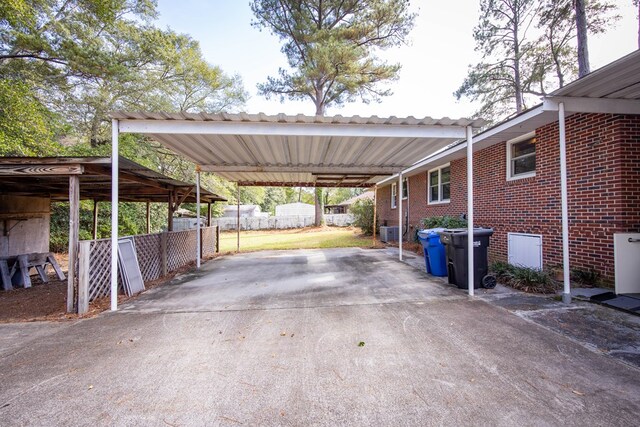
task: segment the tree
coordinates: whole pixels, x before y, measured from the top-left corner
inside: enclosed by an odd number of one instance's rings
[[[259,92],[268,98],[275,96],[297,100],[310,99],[314,104],[317,115],[324,115],[328,107],[342,105],[360,98],[364,102],[377,101],[391,93],[389,89],[382,88],[381,84],[397,79],[401,64],[389,64],[375,56],[377,51],[403,44],[413,25],[414,15],[409,12],[409,1],[402,0],[254,0],[251,7],[256,19],[252,23],[256,28],[268,30],[283,41],[282,51],[286,56],[289,69],[280,68],[278,77],[268,77],[267,82],[258,85]],[[322,189],[316,189],[316,226],[322,222]]]
[[[588,51],[587,22],[586,15],[585,0],[574,0],[575,18],[576,23],[578,68],[579,77],[582,77],[591,72],[590,71],[589,53]]]
[[[543,61],[546,67],[540,74],[542,78],[546,78],[547,73],[556,75],[558,87],[563,87],[567,78],[577,76],[576,58],[578,54],[574,42],[576,38],[576,20],[574,16],[574,0],[547,0],[542,3],[539,21],[536,26],[544,32],[536,44],[542,47],[540,54],[545,55],[549,58]],[[603,33],[614,22],[619,19],[619,15],[613,13],[617,7],[606,1],[592,0],[586,3],[587,29],[589,33],[596,34]]]
[[[488,119],[498,119],[504,116],[523,111],[527,106],[529,98],[535,100],[547,94],[554,87],[563,86],[567,78],[574,76],[577,53],[575,42],[576,19],[573,0],[482,0],[480,21],[474,32],[476,50],[482,52],[482,61],[470,68],[468,76],[454,94],[459,99],[464,96],[482,104],[477,114]],[[618,16],[610,14],[616,7],[604,0],[593,0],[585,3],[587,29],[595,33],[604,31]],[[554,85],[552,75],[558,81]]]

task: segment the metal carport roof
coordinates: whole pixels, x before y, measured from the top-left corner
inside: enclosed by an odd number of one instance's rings
[[[204,171],[213,172],[226,179],[243,185],[329,187],[369,187],[381,180],[410,166],[430,153],[435,152],[466,136],[465,127],[477,129],[485,124],[484,120],[416,118],[396,118],[327,116],[240,114],[114,112],[110,116],[117,121],[119,133],[139,133],[148,135],[170,149],[189,159]]]

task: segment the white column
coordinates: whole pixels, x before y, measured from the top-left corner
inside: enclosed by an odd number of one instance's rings
[[[201,259],[200,255],[201,253],[201,227],[200,222],[201,218],[200,213],[200,166],[196,164],[196,208],[197,212],[196,237],[196,266],[198,270],[201,265]]]
[[[117,311],[118,281],[118,230],[119,226],[118,215],[118,207],[119,193],[118,189],[119,159],[119,149],[118,145],[119,133],[119,121],[113,118],[112,123],[112,152],[111,157],[112,175],[111,222],[111,274],[110,293],[111,311]]]
[[[562,242],[563,264],[563,273],[564,287],[562,299],[565,304],[571,303],[570,274],[569,251],[569,236],[568,213],[567,171],[566,156],[566,143],[565,120],[565,108],[564,103],[559,103],[558,108],[559,117],[558,118],[559,125],[560,159],[561,185],[561,201],[562,223]]]
[[[398,188],[399,190],[396,196],[397,197],[397,201],[399,220],[398,242],[399,246],[399,260],[402,261],[403,259],[403,212],[402,205],[403,183],[403,177],[401,172],[398,176],[399,181]]]
[[[473,204],[474,200],[473,193],[473,142],[472,127],[468,126],[466,129],[467,149],[467,189],[468,193],[467,200],[468,205],[467,210],[468,232],[468,294],[473,297],[474,294],[474,236],[473,231],[474,217]]]

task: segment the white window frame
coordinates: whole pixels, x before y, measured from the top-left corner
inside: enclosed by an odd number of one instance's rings
[[[391,186],[391,209],[396,209],[397,207],[397,183],[392,183]]]
[[[427,201],[428,205],[433,205],[446,204],[450,203],[450,199],[441,199],[442,195],[442,180],[441,176],[442,169],[449,167],[450,169],[450,163],[446,163],[436,168],[431,169],[427,171]],[[431,173],[438,170],[438,200],[434,201],[431,200]],[[449,184],[451,190],[451,170]]]
[[[507,140],[506,147],[506,152],[507,156],[506,165],[506,177],[507,181],[522,179],[526,178],[535,177],[536,173],[535,169],[531,172],[523,173],[516,175],[512,175],[511,165],[512,163],[512,145],[535,137],[535,131],[533,131],[521,136],[508,141]],[[534,156],[537,156],[537,146],[535,151]]]
[[[407,195],[406,196],[402,195],[402,200],[406,200],[408,199],[409,193],[408,182],[409,182],[407,177],[403,178],[403,194],[405,191]]]

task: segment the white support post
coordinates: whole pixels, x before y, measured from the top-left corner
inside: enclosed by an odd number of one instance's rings
[[[560,156],[561,188],[561,205],[562,227],[562,242],[563,264],[563,272],[564,288],[562,298],[563,302],[567,304],[571,303],[570,271],[569,252],[569,235],[568,212],[567,170],[566,157],[566,141],[565,118],[565,108],[564,103],[559,103],[558,108],[558,112]]]
[[[111,222],[111,279],[110,288],[111,310],[117,311],[118,281],[118,228],[119,224],[118,219],[118,207],[119,193],[118,189],[119,157],[119,149],[118,145],[119,131],[119,121],[113,118],[112,123],[112,152],[111,157],[112,175]]]
[[[197,269],[200,269],[201,265],[201,226],[200,222],[201,218],[200,209],[200,166],[196,166],[196,209],[197,213],[196,236],[196,265]]]
[[[237,225],[236,229],[237,233],[237,253],[241,252],[240,251],[240,187],[238,183],[236,183],[237,187],[237,214],[236,219],[237,217]]]
[[[398,242],[399,246],[399,260],[402,261],[403,259],[403,214],[402,205],[403,183],[403,177],[401,172],[398,176],[399,181],[397,197],[397,201],[399,220]]]
[[[466,153],[467,157],[467,190],[468,192],[467,199],[468,243],[468,292],[469,296],[474,296],[474,235],[473,231],[474,221],[474,216],[473,175],[473,140],[472,127],[468,126],[466,129],[467,149]]]

